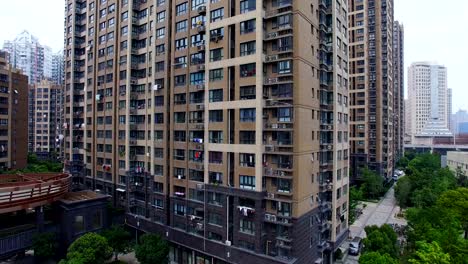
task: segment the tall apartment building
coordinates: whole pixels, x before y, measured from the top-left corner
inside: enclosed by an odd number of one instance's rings
[[[10,54],[9,58],[9,62],[12,67],[17,69],[21,69],[25,75],[27,75],[30,84],[40,82],[43,78],[47,78],[51,77],[52,59],[51,48],[40,44],[37,38],[27,31],[23,31],[12,41],[4,41],[4,49]]]
[[[405,124],[404,129],[405,133],[404,138],[404,144],[410,144],[411,142],[411,129],[412,131],[411,124],[411,111],[410,100],[408,99],[404,99],[404,116],[405,116],[404,120]]]
[[[28,83],[27,76],[23,75],[21,71],[13,68],[8,64],[6,52],[0,50],[0,170],[24,168],[27,164],[27,133],[28,129],[27,125],[28,105]]]
[[[453,129],[452,118],[452,94],[453,90],[450,88],[448,88],[447,91],[447,119],[448,125],[447,126],[449,130],[453,133],[455,133]]]
[[[62,132],[62,113],[63,103],[62,99],[63,87],[48,81],[44,80],[34,85],[30,89],[34,95],[33,102],[32,120],[30,119],[33,123],[32,125],[33,129],[32,151],[40,155],[49,156],[50,153],[54,153],[59,154],[61,151],[61,138],[60,136]]]
[[[358,177],[362,167],[367,167],[388,179],[393,175],[393,168],[395,156],[394,144],[395,140],[394,110],[393,49],[393,0],[356,0],[348,0],[349,5],[350,73],[350,111],[351,119],[350,132],[351,160],[354,177]]]
[[[168,0],[141,1],[91,0],[68,0],[66,7],[65,88],[65,149],[66,169],[72,173],[75,188],[97,189],[114,197],[114,202],[127,208],[128,223],[146,231],[160,233],[173,244],[169,258],[177,263],[329,263],[332,253],[347,236],[348,184],[348,72],[347,3],[342,1],[244,0],[240,1]]]
[[[394,137],[394,160],[395,162],[404,155],[405,120],[404,99],[404,82],[405,84],[404,75],[404,26],[397,21],[395,21],[393,25],[393,77],[394,85],[393,96],[394,100],[393,111]]]
[[[52,66],[51,81],[56,84],[61,85],[63,85],[64,81],[64,72],[65,74],[64,67],[64,61],[63,52],[61,51],[52,55]]]
[[[428,143],[428,139],[436,137],[448,137],[453,136],[448,129],[448,106],[447,71],[446,67],[428,62],[416,62],[411,64],[408,70],[408,98],[410,102],[411,112],[411,140],[413,144]]]

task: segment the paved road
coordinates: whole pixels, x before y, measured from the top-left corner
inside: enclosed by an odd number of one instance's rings
[[[376,225],[380,226],[386,223],[390,224],[395,223],[401,225],[406,225],[407,223],[405,219],[395,217],[400,208],[396,205],[396,201],[394,195],[394,188],[392,187],[385,195],[383,199],[378,203],[364,202],[368,205],[363,210],[363,212],[355,222],[349,227],[350,231],[350,236],[354,237],[358,236],[363,238],[366,236],[364,228],[370,225]],[[357,264],[358,262],[359,256],[350,256],[348,255],[345,262],[347,264]]]

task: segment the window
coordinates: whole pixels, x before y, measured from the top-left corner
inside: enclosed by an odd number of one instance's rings
[[[222,184],[223,182],[223,174],[219,172],[209,172],[209,183],[214,184]],[[213,160],[209,163],[222,164],[222,159]]]
[[[180,4],[176,6],[176,16],[177,16],[187,13],[187,7],[188,3],[186,2],[181,4]]]
[[[175,78],[174,82],[175,80],[175,86],[182,86],[186,84],[186,75],[180,75],[173,77]]]
[[[249,234],[254,235],[255,228],[254,222],[247,220],[242,218],[241,220],[240,218],[240,223],[239,228],[240,226],[240,232]]]
[[[210,50],[210,60],[211,62],[216,61],[222,60],[223,58],[223,49],[221,48],[216,49]]]
[[[176,204],[178,203],[174,204],[174,212],[176,215],[185,216],[186,211],[186,207],[184,205],[178,204]]]
[[[84,232],[85,230],[84,216],[78,215],[74,217],[73,228],[74,234],[78,234]]]
[[[196,35],[192,35],[191,38],[191,45],[192,47],[196,47],[201,46],[205,44],[205,35],[198,34]]]
[[[256,97],[256,86],[242,86],[244,87],[240,87],[240,99],[243,100],[255,99]]]
[[[277,117],[279,122],[291,122],[292,116],[292,109],[290,108],[278,108],[278,117]]]
[[[218,69],[210,70],[209,73],[209,80],[210,82],[222,80],[223,78],[223,69],[221,68],[222,69]]]
[[[165,11],[160,11],[162,12],[157,13],[157,23],[164,22],[166,14]]]
[[[223,162],[223,153],[221,152],[214,151],[210,151],[209,154],[209,163],[218,164],[222,164]]]
[[[157,39],[161,39],[165,37],[165,28],[163,27],[164,28],[160,28],[156,30],[156,37]]]
[[[212,143],[223,143],[223,131],[209,131],[209,142]]]
[[[242,144],[255,144],[255,131],[240,131],[239,134],[239,143]]]
[[[184,21],[177,22],[176,25],[176,33],[181,32],[185,32],[187,29],[187,20],[182,20]]]
[[[205,82],[205,76],[204,72],[197,72],[195,73],[191,73],[190,76],[190,83],[191,85],[195,85],[204,84]]]
[[[213,22],[218,21],[223,19],[224,13],[224,8],[221,8],[211,11],[211,15],[210,13],[211,18],[211,22]]]
[[[288,61],[282,61],[278,62],[275,66],[274,64],[273,67],[272,71],[275,73],[284,74],[291,73],[292,71],[292,65],[290,60],[286,60]]]
[[[240,153],[239,156],[240,166],[245,167],[255,167],[255,154],[245,153]]]
[[[221,89],[217,89],[215,90],[210,90],[209,93],[209,101],[212,102],[219,102],[223,101],[223,90]]]
[[[240,77],[252,77],[256,75],[256,65],[255,63],[252,63],[248,64],[240,65]]]
[[[214,225],[222,226],[223,222],[223,219],[221,215],[216,213],[209,213],[208,216],[208,223]]]
[[[223,122],[223,110],[210,110],[209,113],[209,122]]]
[[[192,17],[191,21],[192,25],[192,28],[197,28],[195,27],[201,26],[205,24],[206,18],[205,16],[199,15],[201,16]]]
[[[192,10],[196,10],[199,7],[205,4],[206,0],[193,0],[191,1],[192,5]]]
[[[245,34],[250,33],[255,31],[256,25],[256,21],[255,19],[251,19],[253,20],[244,21],[240,23],[240,32],[241,34]]]
[[[288,15],[283,15],[276,18],[273,22],[273,28],[277,28],[275,27],[281,28],[285,28],[290,26],[292,22],[292,17],[289,13]]]
[[[175,40],[175,44],[176,50],[180,50],[188,48],[187,47],[187,38],[183,38],[181,39]]]
[[[246,13],[252,11],[256,9],[256,0],[241,0],[240,3],[240,12],[241,14]]]
[[[240,56],[245,56],[255,54],[256,50],[256,42],[254,41],[249,41],[251,42],[241,43],[240,46]]]
[[[100,211],[94,211],[92,217],[92,229],[98,229],[102,228],[102,212]]]
[[[256,113],[256,109],[254,108],[249,108],[247,109],[240,109],[240,122],[255,122]]]

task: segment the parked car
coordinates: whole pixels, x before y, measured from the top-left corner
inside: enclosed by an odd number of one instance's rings
[[[362,247],[362,239],[360,237],[356,237],[350,242],[349,247],[349,254],[352,255],[359,255],[361,251]]]

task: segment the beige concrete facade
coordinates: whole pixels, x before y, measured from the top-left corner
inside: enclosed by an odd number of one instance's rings
[[[143,1],[68,1],[67,3],[65,66],[66,134],[65,152],[68,170],[73,172],[76,187],[97,189],[114,196],[115,201],[127,207],[129,214],[141,216],[166,227],[180,229],[233,247],[248,248],[262,255],[295,259],[297,264],[318,260],[324,251],[329,257],[347,235],[349,169],[348,50],[347,1],[245,0],[241,1],[165,0]],[[247,219],[231,208],[255,208],[255,220]],[[185,219],[192,214],[202,218],[202,229],[193,229]],[[151,193],[139,194],[131,190],[140,184],[151,187]],[[255,234],[248,236],[238,230],[255,225]],[[221,219],[214,228],[207,221],[212,217]],[[210,200],[214,200],[221,206],[210,208]],[[307,250],[298,249],[309,243]]]

